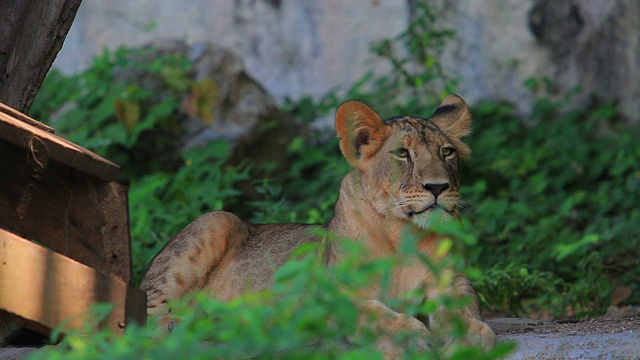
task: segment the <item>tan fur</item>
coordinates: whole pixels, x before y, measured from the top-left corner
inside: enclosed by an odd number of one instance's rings
[[[373,257],[396,256],[404,228],[422,235],[417,250],[433,258],[439,239],[427,230],[435,209],[442,210],[444,220],[458,217],[459,158],[468,156],[470,151],[460,138],[470,133],[471,117],[464,101],[459,96],[449,95],[430,119],[405,116],[382,121],[377,113],[358,101],[348,101],[338,108],[335,120],[342,153],[354,169],[347,174],[342,182],[333,218],[325,226],[315,226],[327,232],[362,243]],[[245,292],[267,289],[272,285],[272,273],[287,260],[291,251],[300,244],[324,240],[310,234],[311,225],[287,224],[256,225],[243,221],[229,213],[219,211],[206,214],[194,221],[166,245],[152,261],[140,287],[148,293],[148,311],[150,315],[168,315],[167,300],[178,298],[195,289],[203,289],[217,299],[230,300]],[[452,283],[444,289],[432,285],[433,277],[426,267],[416,261],[393,271],[389,297],[397,297],[416,288],[424,289],[425,298],[432,298],[446,292],[454,295],[475,297],[475,293],[467,278],[458,275],[452,276]],[[495,336],[489,327],[480,320],[478,305],[475,301],[458,312],[467,323],[470,341],[488,349],[494,345]],[[415,328],[415,319],[394,312],[378,302],[364,302],[364,308],[378,314],[383,306],[391,318],[386,324],[393,329]],[[332,242],[325,242],[325,262],[330,265],[340,260],[340,251]],[[446,327],[449,314],[439,310],[429,325]],[[372,301],[380,298],[377,287],[373,286],[362,297]]]

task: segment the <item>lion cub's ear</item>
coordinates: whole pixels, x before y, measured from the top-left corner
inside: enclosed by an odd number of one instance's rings
[[[361,159],[371,156],[378,150],[386,138],[389,130],[378,114],[362,102],[352,100],[344,103],[337,109],[335,120],[337,135],[340,139],[340,148],[342,153],[351,165],[357,167]]]
[[[461,156],[465,157],[469,156],[471,152],[467,145],[461,142],[461,138],[471,133],[471,114],[464,100],[459,95],[448,95],[434,113],[430,119],[450,140],[454,142],[454,145]]]

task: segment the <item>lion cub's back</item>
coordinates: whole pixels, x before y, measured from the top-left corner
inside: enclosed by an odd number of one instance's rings
[[[179,298],[191,291],[204,289],[216,298],[227,300],[235,297],[246,291],[266,289],[271,285],[273,272],[288,259],[292,250],[302,243],[316,241],[310,230],[315,226],[294,224],[279,224],[257,225],[243,221],[233,214],[222,211],[214,211],[197,218],[166,244],[151,262],[141,284],[141,289],[147,293],[148,313],[161,315],[168,312],[167,304],[170,300]]]
[[[265,290],[271,287],[273,283],[273,273],[289,259],[293,250],[303,244],[318,241],[318,237],[313,234],[315,229],[321,229],[316,225],[290,224],[255,224],[245,223],[250,231],[238,249],[231,249],[227,255],[220,262],[209,278],[207,283],[204,287],[213,297],[223,300],[230,300],[245,292]]]

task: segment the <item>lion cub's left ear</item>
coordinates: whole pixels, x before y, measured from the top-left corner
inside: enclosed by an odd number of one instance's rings
[[[434,113],[430,119],[450,140],[454,142],[454,145],[461,156],[465,157],[469,156],[471,152],[467,145],[460,140],[471,133],[471,114],[464,100],[459,95],[448,95]]]
[[[380,147],[386,138],[389,132],[389,128],[384,124],[380,116],[374,111],[362,102],[352,100],[344,103],[337,109],[335,120],[337,135],[340,139],[340,148],[342,153],[352,166],[357,167],[362,159],[372,156]]]

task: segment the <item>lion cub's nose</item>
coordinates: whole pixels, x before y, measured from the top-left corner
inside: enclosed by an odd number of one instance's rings
[[[444,191],[451,186],[447,183],[442,183],[440,184],[425,184],[423,185],[426,190],[431,192],[436,198]]]

